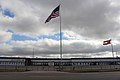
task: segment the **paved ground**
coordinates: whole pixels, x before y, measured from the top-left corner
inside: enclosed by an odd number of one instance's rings
[[[28,72],[0,72],[0,80],[120,80],[120,72],[104,72],[96,73],[98,72],[92,73],[73,73],[61,72],[49,71],[51,72],[45,71],[32,71]]]

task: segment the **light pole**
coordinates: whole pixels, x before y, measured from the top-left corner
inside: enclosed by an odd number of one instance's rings
[[[34,47],[33,49],[33,59],[34,57]]]

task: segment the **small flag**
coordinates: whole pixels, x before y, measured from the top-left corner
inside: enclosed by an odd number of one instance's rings
[[[56,7],[52,12],[45,22],[46,24],[48,22],[53,18],[59,17],[59,11],[60,5]]]
[[[111,44],[111,39],[109,40],[103,41],[103,45],[106,45]]]

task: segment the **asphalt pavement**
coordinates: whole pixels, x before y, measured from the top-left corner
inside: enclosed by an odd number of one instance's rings
[[[73,73],[65,72],[49,71],[31,71],[27,72],[0,72],[0,80],[120,80],[120,72],[102,72],[86,73]]]

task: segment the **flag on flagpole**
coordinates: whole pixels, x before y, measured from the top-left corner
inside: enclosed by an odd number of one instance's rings
[[[111,44],[111,40],[112,39],[103,41],[103,45],[106,45]]]
[[[52,12],[48,18],[46,19],[45,23],[49,22],[52,18],[60,17],[59,16],[59,11],[60,5],[58,5]]]

